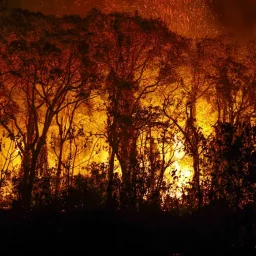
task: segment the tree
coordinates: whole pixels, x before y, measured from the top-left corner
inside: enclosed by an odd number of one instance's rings
[[[233,124],[237,124],[241,123],[241,120],[247,122],[251,120],[251,118],[255,111],[251,97],[254,89],[255,78],[252,74],[252,69],[244,63],[237,61],[230,56],[227,56],[227,58],[223,60],[219,60],[217,81],[216,82],[216,100],[218,112],[218,122],[227,122]]]
[[[104,88],[109,98],[105,100],[107,116],[107,138],[112,151],[110,158],[109,181],[109,195],[111,195],[111,186],[113,178],[113,166],[115,155],[120,163],[122,171],[122,177],[124,189],[123,196],[127,202],[136,205],[135,187],[133,184],[136,174],[136,169],[138,165],[137,156],[137,140],[140,133],[140,129],[148,122],[148,118],[143,116],[142,99],[144,99],[151,93],[155,92],[160,85],[171,83],[175,80],[174,64],[169,60],[173,60],[177,50],[178,39],[175,34],[169,32],[163,23],[157,20],[146,20],[137,15],[133,17],[127,14],[121,13],[117,13],[110,15],[102,14],[96,10],[88,15],[89,30],[94,34],[91,38],[91,43],[94,47],[92,50],[93,54],[92,58],[104,69],[105,74],[105,83]]]
[[[202,127],[199,126],[198,113],[198,109],[199,101],[208,97],[211,93],[214,82],[212,78],[212,57],[207,49],[206,45],[210,43],[207,39],[203,39],[199,40],[193,40],[187,43],[187,47],[183,48],[184,52],[182,59],[184,64],[180,66],[178,70],[180,78],[180,83],[175,93],[171,92],[170,94],[165,96],[162,108],[163,113],[170,122],[172,124],[179,130],[179,136],[182,140],[184,145],[184,151],[192,158],[193,174],[193,185],[195,189],[198,206],[201,207],[203,198],[201,191],[201,169],[200,165],[201,161],[201,157],[205,148],[206,139]]]
[[[31,203],[31,199],[36,172],[37,161],[41,151],[46,142],[49,129],[55,116],[66,107],[86,99],[90,95],[89,78],[86,73],[76,45],[70,44],[69,48],[61,49],[61,45],[50,41],[44,38],[33,40],[29,38],[26,40],[15,40],[8,43],[2,53],[3,58],[5,61],[5,69],[9,72],[4,75],[4,88],[7,93],[6,103],[3,109],[4,114],[8,120],[1,120],[1,125],[16,142],[21,154],[22,162],[22,203],[25,208],[29,208]],[[17,107],[14,111],[8,113],[8,108],[12,108]],[[71,100],[66,102],[68,95]]]
[[[70,185],[72,186],[73,175],[76,167],[80,166],[83,162],[77,163],[76,159],[81,153],[85,151],[86,143],[89,139],[85,134],[85,130],[81,123],[77,123],[77,118],[76,114],[83,111],[87,106],[84,101],[80,101],[64,109],[55,116],[55,123],[54,123],[57,127],[57,132],[53,129],[51,136],[51,142],[50,140],[51,147],[57,159],[56,170],[55,196],[57,197],[60,189],[61,179],[62,173],[63,175],[63,170],[66,171],[67,185],[68,189]]]
[[[210,194],[210,201],[226,200],[234,210],[242,209],[247,205],[248,205],[255,200],[255,195],[254,188],[256,180],[256,175],[255,168],[256,164],[255,159],[255,126],[245,123],[235,125],[228,123],[217,123],[215,127],[215,136],[209,141],[208,152],[208,166],[211,167],[213,176]]]

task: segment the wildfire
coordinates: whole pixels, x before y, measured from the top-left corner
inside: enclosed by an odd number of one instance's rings
[[[59,0],[54,2],[48,3],[42,0],[40,8],[30,7],[30,9],[40,11],[47,13],[55,13],[59,16],[70,14],[76,14],[84,17],[91,8],[98,8],[108,13],[115,12],[129,12],[133,14],[136,10],[143,16],[147,18],[161,18],[168,26],[171,30],[176,32],[179,34],[194,38],[205,36],[214,37],[222,30],[219,28],[216,15],[212,12],[209,6],[210,2],[206,0],[137,0],[133,1],[127,0],[99,0],[94,2],[81,0],[77,0],[72,2],[62,1],[64,0]]]
[[[174,149],[174,161],[167,172],[166,178],[167,182],[172,182],[176,187],[175,192],[171,192],[170,195],[173,197],[180,198],[183,194],[183,189],[189,186],[189,184],[188,184],[192,179],[193,174],[192,169],[192,167],[188,164],[191,163],[191,159],[183,161],[186,155],[186,154],[183,143],[179,140],[177,135],[175,135],[174,138],[173,151]]]
[[[194,38],[208,36],[213,37],[220,33],[220,29],[217,24],[217,19],[211,11],[209,7],[209,3],[204,0],[139,0],[135,1],[119,0],[105,0],[103,5],[98,7],[109,13],[117,11],[122,11],[134,13],[136,10],[145,17],[150,18],[150,17],[162,19],[168,26],[171,30],[185,36]]]
[[[32,195],[33,185],[39,184],[40,178],[49,177],[54,191],[49,193],[58,195],[59,191],[73,187],[72,178],[81,173],[86,179],[100,177],[102,184],[101,191],[108,187],[108,197],[115,193],[111,187],[116,180],[119,187],[127,192],[132,201],[147,197],[153,201],[164,192],[175,198],[181,199],[193,179],[193,188],[200,190],[204,185],[202,176],[218,168],[212,162],[218,149],[212,152],[209,148],[213,143],[217,149],[222,147],[221,143],[214,138],[213,127],[217,122],[229,122],[234,125],[241,120],[249,123],[255,108],[252,96],[254,89],[253,75],[255,70],[254,59],[233,57],[239,46],[230,46],[226,39],[201,39],[189,40],[169,32],[163,23],[143,18],[143,16],[159,17],[165,20],[170,28],[182,34],[193,33],[194,37],[200,36],[195,31],[204,30],[206,34],[211,33],[209,28],[202,29],[195,21],[200,13],[207,14],[207,7],[199,1],[144,1],[136,1],[133,6],[134,10],[138,9],[142,16],[117,13],[108,14],[95,10],[84,20],[68,17],[57,19],[59,23],[49,28],[45,25],[45,33],[60,33],[49,39],[41,31],[37,36],[28,34],[28,39],[17,40],[7,36],[0,42],[1,90],[0,121],[1,131],[5,131],[0,142],[0,155],[1,183],[4,178],[11,180],[5,170],[11,170],[12,175],[22,177],[24,185],[23,196]],[[120,4],[125,11],[131,4],[127,1],[114,1],[104,7],[109,13],[119,9]],[[233,144],[234,138],[227,138],[222,138]],[[76,27],[76,21],[78,26],[76,33],[69,27]],[[227,56],[218,49],[226,48]],[[123,177],[113,178],[118,173]],[[225,158],[221,164],[229,163]],[[65,26],[70,21],[73,26]],[[9,194],[4,192],[5,198]]]

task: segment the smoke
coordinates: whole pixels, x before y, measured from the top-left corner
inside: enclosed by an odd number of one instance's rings
[[[250,39],[256,39],[256,0],[8,0],[17,6],[20,5],[24,8],[33,11],[39,11],[48,14],[55,14],[59,16],[66,14],[76,14],[84,17],[91,8],[96,7],[111,11],[121,11],[119,10],[134,12],[137,8],[144,16],[160,17],[169,25],[171,29],[183,35],[194,37],[209,36],[214,36],[223,32],[231,32],[239,39],[245,40]]]
[[[46,14],[56,14],[61,13],[65,11],[70,10],[70,8],[72,4],[72,0],[56,0],[52,1],[46,0],[22,0],[22,8],[27,9],[31,11],[38,11],[42,12]]]
[[[216,15],[221,26],[227,31],[232,33],[239,39],[245,40],[252,39],[256,38],[256,0],[209,0],[209,6]]]
[[[32,11],[36,10],[41,12],[45,14],[53,14],[58,16],[67,15],[79,15],[83,18],[88,12],[88,11],[103,4],[104,0],[23,0],[24,2],[24,7]]]
[[[8,3],[8,7],[13,8],[21,8],[22,6],[22,0],[9,0]]]

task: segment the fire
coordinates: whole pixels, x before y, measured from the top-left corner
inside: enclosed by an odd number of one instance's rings
[[[28,36],[29,40],[13,40],[11,36],[0,42],[1,79],[0,96],[0,118],[1,132],[5,131],[0,142],[0,157],[1,181],[8,178],[7,169],[14,176],[23,177],[28,189],[33,189],[33,181],[47,176],[54,180],[50,185],[57,195],[61,189],[65,190],[73,186],[72,179],[78,173],[89,179],[93,175],[104,179],[102,190],[108,185],[109,198],[114,192],[111,187],[116,180],[121,183],[119,187],[129,194],[129,198],[156,200],[163,192],[174,198],[180,199],[190,185],[199,193],[205,169],[207,173],[218,168],[212,162],[210,144],[215,143],[219,147],[219,142],[214,141],[213,127],[218,121],[229,122],[233,125],[242,120],[249,123],[255,111],[253,96],[254,89],[254,61],[242,56],[239,46],[231,46],[223,39],[187,39],[170,32],[162,22],[143,19],[137,12],[134,16],[120,13],[109,15],[94,9],[84,21],[80,20],[77,32],[71,35],[70,28],[76,26],[76,18],[69,17],[58,20],[56,31],[69,28],[66,32],[49,39],[34,34]],[[175,1],[169,2],[162,0],[158,6],[154,0],[147,14],[151,12],[154,18],[162,10],[163,20],[170,19],[169,26],[173,29],[180,22],[181,34],[186,34],[190,30],[197,37],[190,22],[197,9],[206,14],[206,9],[196,1]],[[121,177],[118,181],[112,177],[118,173]],[[109,5],[109,13],[117,7]],[[239,57],[233,57],[235,51],[240,52]],[[227,56],[221,51],[226,46]],[[184,10],[190,10],[191,17]],[[4,191],[3,196],[8,197],[8,193]]]
[[[192,180],[193,176],[192,166],[190,166],[191,162],[191,159],[183,159],[186,157],[186,153],[184,149],[184,146],[181,140],[179,140],[177,135],[175,135],[174,138],[173,150],[174,152],[173,157],[174,155],[174,161],[172,165],[168,168],[166,175],[166,181],[170,183],[170,182],[174,184],[175,188],[175,192],[171,191],[169,195],[173,197],[180,198],[183,194],[183,190],[188,187],[189,187],[189,182]]]

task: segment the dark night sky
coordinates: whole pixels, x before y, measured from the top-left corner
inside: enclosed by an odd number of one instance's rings
[[[130,11],[134,12],[136,9],[140,9],[143,14],[147,14],[150,16],[157,16],[158,13],[163,18],[168,20],[171,14],[178,16],[175,23],[180,23],[184,26],[187,26],[187,30],[195,30],[195,28],[200,28],[197,30],[208,29],[213,31],[212,26],[213,26],[218,30],[224,27],[236,33],[240,37],[252,37],[256,36],[256,0],[9,0],[11,5],[14,7],[19,7],[33,11],[39,11],[48,14],[55,14],[59,15],[68,14],[77,14],[83,16],[93,7],[98,7],[110,10],[111,8],[115,10]],[[188,22],[193,23],[199,22],[194,26],[189,26],[184,23]],[[213,15],[214,19],[208,18]],[[205,26],[201,26],[203,22]],[[170,15],[170,8],[172,9]],[[181,20],[177,22],[178,18]],[[197,17],[203,17],[200,19]]]

